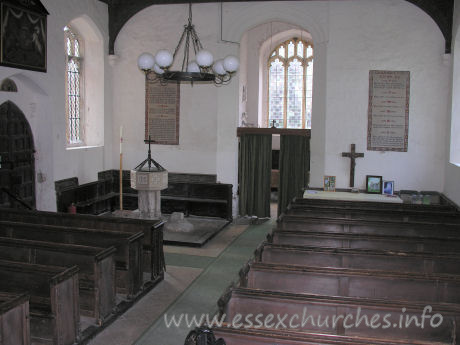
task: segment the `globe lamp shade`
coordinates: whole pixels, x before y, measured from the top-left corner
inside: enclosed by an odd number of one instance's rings
[[[159,51],[158,51],[155,57],[155,61],[160,68],[167,68],[172,65],[173,60],[173,56],[169,51],[165,50],[161,50]]]
[[[196,60],[197,64],[201,67],[210,67],[213,63],[213,57],[211,53],[209,51],[205,50],[200,50],[196,55]]]
[[[193,61],[189,63],[187,67],[187,72],[200,73],[200,68],[198,64],[194,61]]]
[[[155,59],[153,55],[149,53],[142,53],[138,58],[138,65],[139,69],[146,71],[146,70],[150,70],[153,68],[155,61]]]
[[[224,68],[227,72],[233,73],[234,72],[238,69],[239,65],[239,61],[237,57],[230,55],[229,55],[223,60],[223,64]]]
[[[217,60],[213,65],[213,71],[218,75],[225,75],[227,73],[225,69],[224,70],[223,60]]]

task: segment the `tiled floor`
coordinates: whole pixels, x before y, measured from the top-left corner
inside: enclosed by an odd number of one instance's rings
[[[123,315],[91,341],[89,345],[179,345],[184,343],[185,337],[190,329],[185,326],[174,328],[167,328],[164,321],[164,314],[177,316],[182,313],[195,314],[207,313],[211,315],[217,311],[216,302],[227,286],[238,278],[238,272],[241,267],[252,255],[258,244],[265,239],[266,234],[273,225],[272,221],[259,225],[254,226],[240,225],[229,225],[202,248],[193,248],[177,246],[164,246],[167,269],[164,280]]]

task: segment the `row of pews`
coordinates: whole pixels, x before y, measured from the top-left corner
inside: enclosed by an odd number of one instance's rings
[[[163,279],[165,266],[163,251],[162,221],[119,218],[0,208],[0,345],[18,345],[39,344],[70,345],[84,340],[102,328]],[[81,321],[93,325],[84,330]]]
[[[220,313],[225,322],[222,326],[213,326],[214,337],[223,339],[227,345],[318,344],[395,344],[456,344],[460,330],[460,214],[451,204],[434,206],[365,202],[352,202],[324,200],[294,199],[265,242],[257,248],[254,258],[241,270],[239,283],[229,288],[218,302]]]

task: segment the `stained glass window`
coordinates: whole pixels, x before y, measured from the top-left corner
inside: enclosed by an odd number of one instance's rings
[[[313,85],[313,47],[311,42],[301,40],[294,38],[282,43],[271,52],[268,64],[268,127],[274,126],[280,128],[311,128],[312,93]]]
[[[82,75],[81,71],[82,67],[81,43],[77,35],[67,26],[64,29],[66,40],[66,51],[67,55],[66,68],[66,106],[67,128],[66,134],[68,144],[76,144],[82,142],[81,100],[81,93]]]

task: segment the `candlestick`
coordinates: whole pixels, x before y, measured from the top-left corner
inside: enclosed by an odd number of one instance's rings
[[[123,141],[122,132],[123,127],[121,125],[120,127],[120,154],[122,154],[122,145]]]

